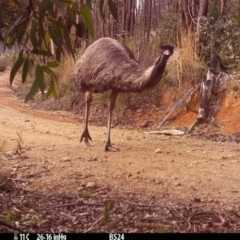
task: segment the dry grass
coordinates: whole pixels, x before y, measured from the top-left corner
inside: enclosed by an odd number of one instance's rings
[[[230,91],[239,92],[240,90],[240,74],[236,75],[232,75],[232,79],[228,81],[227,80],[226,88],[227,92],[232,92]]]
[[[175,54],[170,58],[169,65],[169,78],[174,79],[178,88],[186,88],[184,87],[190,85],[193,83],[199,83],[199,81],[202,81],[202,77],[204,73],[206,68],[205,64],[202,63],[197,54],[195,35],[190,33],[185,35],[183,33],[180,38],[181,39],[178,39],[177,47],[175,51]]]
[[[69,92],[71,89],[71,74],[73,67],[75,63],[74,59],[69,55],[66,54],[61,62],[59,66],[55,71],[58,77],[58,81],[57,88],[58,96],[61,97],[66,96],[64,95],[69,94]]]

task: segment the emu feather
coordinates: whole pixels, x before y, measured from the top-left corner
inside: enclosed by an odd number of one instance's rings
[[[114,39],[108,38],[101,38],[89,46],[81,57],[76,63],[73,69],[72,78],[75,89],[85,92],[86,100],[86,107],[85,124],[83,132],[80,138],[80,142],[84,139],[86,145],[90,145],[88,140],[92,140],[89,134],[88,127],[88,121],[89,111],[92,100],[92,94],[95,92],[103,92],[108,90],[112,90],[109,103],[108,131],[106,140],[105,151],[117,151],[120,150],[111,146],[110,133],[112,114],[118,94],[121,92],[138,92],[144,90],[144,89],[153,87],[160,81],[165,69],[167,61],[173,53],[173,47],[169,45],[161,46],[159,55],[152,66],[146,69],[142,68],[136,60],[130,49],[125,45]]]

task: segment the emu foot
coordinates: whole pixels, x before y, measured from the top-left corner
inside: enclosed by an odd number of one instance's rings
[[[87,146],[91,146],[88,140],[91,140],[92,141],[91,137],[90,137],[88,129],[87,128],[85,129],[84,130],[80,138],[80,144],[82,141],[84,137],[84,141]]]
[[[116,152],[120,150],[119,148],[115,148],[110,145],[111,144],[106,144],[105,147],[105,151]]]

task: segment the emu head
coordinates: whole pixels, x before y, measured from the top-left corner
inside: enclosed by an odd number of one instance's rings
[[[174,51],[174,47],[170,45],[162,45],[160,46],[161,52],[162,54],[166,56],[171,56],[172,55]]]

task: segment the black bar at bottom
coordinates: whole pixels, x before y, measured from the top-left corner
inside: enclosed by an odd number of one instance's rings
[[[209,237],[213,237],[216,239],[226,239],[226,237],[231,237],[231,240],[237,239],[239,240],[240,235],[239,233],[235,234],[223,234],[219,233],[215,234],[209,233],[200,234],[192,233],[181,234],[175,233],[155,233],[157,234],[135,233],[132,234],[128,233],[89,233],[85,234],[81,233],[43,233],[39,234],[31,233],[30,234],[24,233],[0,233],[0,240],[57,240],[72,240],[79,239],[83,240],[85,239],[90,240],[88,239],[109,240],[120,240],[139,239],[146,236],[148,240],[154,239],[158,240],[165,237],[169,238],[171,237],[180,238],[184,237],[184,240],[188,238],[192,240],[194,236],[194,238],[204,239],[209,236]]]

